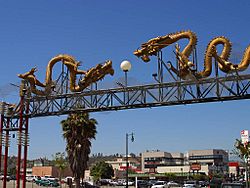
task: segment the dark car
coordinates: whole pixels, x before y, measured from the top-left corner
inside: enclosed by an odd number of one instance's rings
[[[16,175],[11,175],[10,178],[12,180],[16,180]]]
[[[101,188],[99,186],[91,185],[90,183],[86,182],[81,182],[81,186],[80,184],[81,188]]]
[[[40,186],[58,187],[59,185],[59,183],[57,181],[44,179],[38,179],[40,180],[36,180],[35,183]]]
[[[205,181],[200,181],[198,182],[200,187],[207,187],[209,184],[209,182]]]
[[[101,186],[106,185],[110,185],[108,180],[106,179],[101,179],[96,183]]]
[[[221,188],[244,188],[245,187],[243,183],[222,183],[221,186]]]
[[[150,183],[148,181],[144,180],[138,180],[137,183],[137,187],[140,188],[147,188],[151,187]]]

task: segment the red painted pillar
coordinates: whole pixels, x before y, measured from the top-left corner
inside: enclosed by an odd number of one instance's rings
[[[9,132],[10,131],[6,130],[5,144],[5,148],[4,163],[4,175],[3,184],[3,188],[6,188],[7,186],[7,177],[6,179],[7,175],[7,168],[8,164],[7,166],[8,160],[8,155],[9,139]],[[10,118],[8,116],[7,121],[6,129],[7,128],[8,130],[9,126]]]
[[[18,149],[17,164],[16,181],[16,188],[20,188],[20,178],[21,180],[20,173],[21,165],[22,143],[22,137],[23,121],[23,112],[24,104],[23,106],[24,97],[22,96],[21,95],[20,104],[19,121],[19,128],[18,133],[19,131],[18,142]]]
[[[25,118],[25,134],[24,149],[24,158],[23,173],[24,174],[23,179],[23,186],[21,187],[26,188],[26,171],[27,161],[28,145],[28,130],[29,122],[29,118],[27,115]],[[29,110],[29,104],[27,101],[26,108],[26,115],[28,114]]]
[[[1,169],[2,165],[1,167],[2,157],[2,143],[3,129],[4,116],[5,115],[1,114],[0,127],[0,140],[1,138],[0,143],[0,172],[1,174]]]

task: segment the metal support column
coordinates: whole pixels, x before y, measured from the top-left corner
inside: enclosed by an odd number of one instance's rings
[[[18,140],[18,150],[17,165],[16,180],[17,178],[16,183],[16,188],[20,188],[20,178],[21,180],[20,176],[21,162],[22,146],[22,137],[23,121],[23,113],[24,103],[23,105],[24,101],[24,96],[21,96],[20,99],[20,106],[19,119]]]
[[[1,174],[1,169],[2,155],[2,151],[3,137],[3,128],[4,116],[5,115],[1,114],[0,127],[0,172]]]
[[[24,153],[23,168],[23,184],[22,188],[26,188],[26,171],[27,161],[28,145],[28,130],[29,122],[29,118],[27,115],[25,118],[25,128],[24,143]],[[29,104],[27,101],[26,106],[26,115],[29,111]]]
[[[9,128],[10,119],[8,116],[7,121],[6,129],[7,127],[5,138],[5,147],[4,162],[4,175],[3,184],[3,188],[6,188],[7,186],[7,175],[8,159],[8,155],[9,139],[9,132],[8,128]]]

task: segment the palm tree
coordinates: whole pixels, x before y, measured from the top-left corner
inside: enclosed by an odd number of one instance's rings
[[[84,173],[87,167],[87,163],[89,159],[89,155],[91,151],[91,139],[95,139],[95,136],[97,132],[96,128],[97,122],[96,120],[92,118],[90,119],[88,113],[73,113],[68,116],[66,120],[62,120],[61,123],[63,131],[63,136],[66,141],[66,149],[68,156],[69,164],[75,178],[76,188],[80,188],[80,178],[84,179]]]

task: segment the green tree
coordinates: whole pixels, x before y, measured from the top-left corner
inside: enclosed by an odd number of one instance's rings
[[[61,181],[62,175],[65,169],[67,168],[68,164],[65,153],[64,152],[60,153],[62,152],[58,152],[54,155],[52,155],[53,159],[53,162],[54,166],[58,168],[59,172],[59,177],[60,183]],[[61,183],[60,185],[61,188]]]
[[[97,132],[96,129],[97,122],[96,120],[92,118],[90,119],[88,113],[75,113],[69,115],[66,120],[61,121],[61,123],[63,131],[63,136],[66,141],[66,152],[67,150],[69,164],[75,178],[76,188],[80,188],[80,178],[84,179],[84,173],[87,168],[87,163],[89,159],[89,155],[91,151],[91,140],[94,139]]]
[[[17,161],[17,157],[13,156],[10,156],[8,159],[8,174],[11,175],[16,175],[16,166],[17,162],[15,161]],[[0,155],[0,159],[1,161],[1,157]]]
[[[114,176],[114,171],[111,165],[107,163],[104,162],[106,161],[100,161],[96,163],[91,169],[90,175],[93,176],[94,180],[94,181],[98,181],[97,180],[106,178],[109,179]]]
[[[238,157],[242,159],[245,164],[246,176],[247,181],[249,176],[248,172],[249,174],[248,160],[250,156],[250,142],[247,142],[243,144],[241,140],[237,139],[236,138],[235,146],[234,144],[235,148],[234,153],[238,155]],[[249,183],[250,182],[246,181],[246,187],[248,187]]]
[[[244,161],[250,157],[250,142],[248,142],[244,144],[240,141],[242,140],[236,139],[235,145],[233,146],[235,146],[235,150],[233,152]]]
[[[174,173],[165,173],[166,178],[170,181],[172,181],[176,179],[176,174]]]
[[[204,181],[209,179],[208,176],[207,176],[203,174],[195,174],[191,177],[195,180],[200,181]]]

